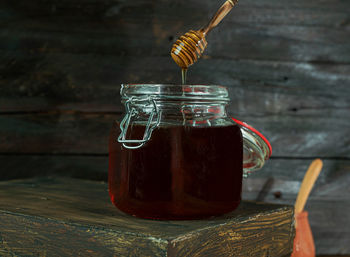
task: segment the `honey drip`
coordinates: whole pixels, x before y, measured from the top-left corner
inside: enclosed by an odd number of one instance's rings
[[[187,69],[182,69],[182,85],[185,85],[186,84],[187,76]]]

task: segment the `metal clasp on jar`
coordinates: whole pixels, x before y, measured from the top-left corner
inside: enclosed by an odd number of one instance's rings
[[[146,98],[138,98],[132,97],[125,102],[126,114],[122,121],[121,120],[120,126],[121,132],[118,138],[118,142],[123,144],[124,147],[128,149],[136,149],[142,147],[151,137],[153,130],[159,125],[161,116],[161,112],[157,106],[156,101],[150,96]],[[132,117],[136,116],[138,113],[137,109],[129,106],[138,103],[142,103],[142,102],[153,105],[152,109],[146,125],[144,134],[142,140],[132,139],[126,139],[127,131]],[[153,121],[154,117],[156,114],[156,119],[154,123]]]

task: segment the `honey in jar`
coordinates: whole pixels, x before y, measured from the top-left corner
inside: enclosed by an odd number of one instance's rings
[[[208,217],[229,212],[237,207],[241,199],[242,177],[242,163],[243,157],[242,137],[239,126],[234,124],[227,126],[218,127],[168,126],[159,126],[153,131],[151,139],[142,147],[135,149],[127,149],[115,140],[121,132],[116,122],[110,137],[109,183],[112,202],[122,211],[139,217],[161,219],[191,219]],[[145,125],[134,125],[129,128],[131,138],[141,138],[145,130]]]
[[[155,85],[123,85],[121,91],[122,100],[126,109],[126,113],[122,121],[114,122],[109,141],[109,191],[111,199],[115,206],[124,212],[137,217],[153,219],[199,219],[219,215],[233,211],[238,207],[241,197],[244,159],[243,155],[244,149],[241,127],[227,115],[226,106],[229,101],[227,88],[219,86],[189,85]]]

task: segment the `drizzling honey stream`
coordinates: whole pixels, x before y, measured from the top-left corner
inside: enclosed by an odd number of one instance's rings
[[[176,64],[182,69],[182,84],[186,84],[186,79],[187,71],[188,67],[198,60],[201,56],[205,49],[207,45],[206,36],[214,27],[218,25],[221,21],[238,1],[239,0],[227,0],[219,9],[209,23],[203,28],[197,31],[191,30],[186,33],[179,38],[173,45],[171,51],[171,55]]]

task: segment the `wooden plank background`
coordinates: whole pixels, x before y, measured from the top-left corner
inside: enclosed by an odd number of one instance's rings
[[[120,117],[123,109],[120,104],[119,87],[120,83],[179,83],[181,73],[169,56],[171,46],[178,36],[190,29],[197,29],[204,25],[223,1],[199,0],[154,1],[138,0],[131,1],[115,0],[48,0],[18,1],[1,0],[0,8],[0,179],[7,179],[45,175],[60,175],[101,180],[106,180],[108,154],[107,149],[108,135],[112,122]],[[233,116],[248,122],[266,135],[273,147],[273,156],[263,169],[245,181],[243,198],[293,204],[304,173],[312,158],[323,158],[325,166],[307,205],[318,254],[350,254],[350,228],[350,88],[350,0],[294,0],[241,0],[225,20],[208,35],[208,47],[202,59],[189,70],[189,83],[228,85],[232,102],[229,109]]]

